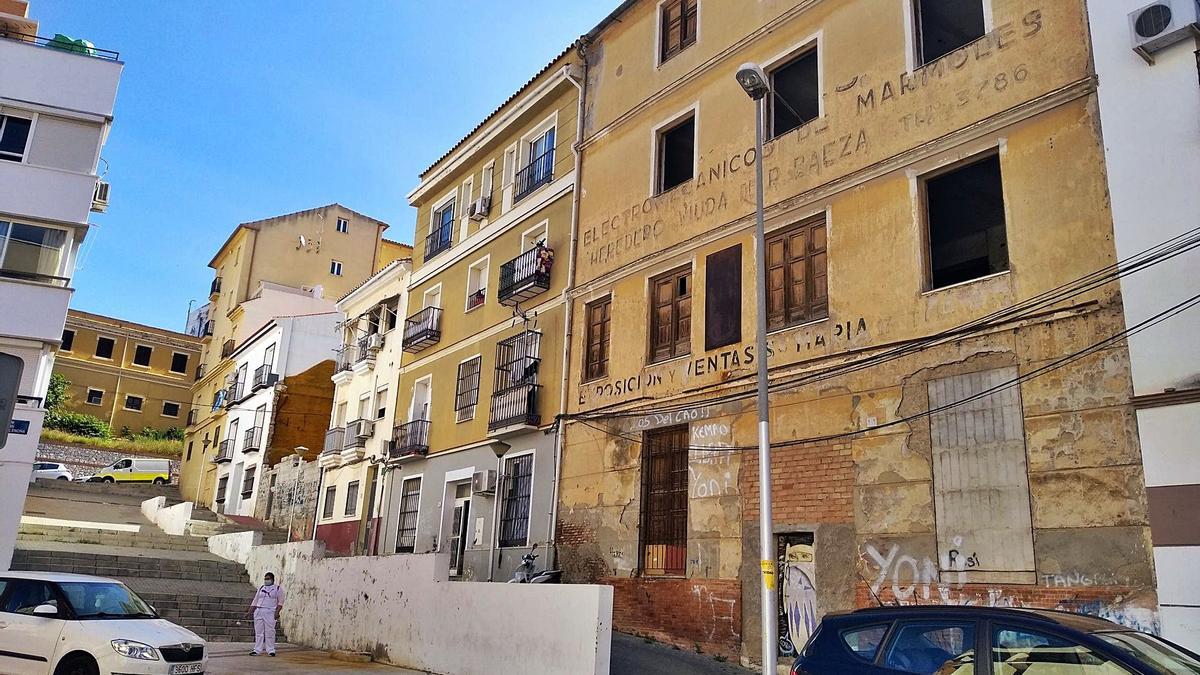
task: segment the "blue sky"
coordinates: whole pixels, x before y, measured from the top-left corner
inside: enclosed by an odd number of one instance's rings
[[[96,215],[84,245],[72,307],[181,331],[189,300],[204,301],[212,275],[206,264],[237,223],[336,202],[391,223],[387,237],[411,243],[414,214],[405,199],[419,173],[567,45],[613,9],[618,0],[464,0],[434,3],[415,0],[190,2],[179,0],[32,0],[29,11],[45,36],[60,33],[91,40],[97,47],[119,51],[125,66],[118,92],[114,127],[104,150],[112,192],[109,212]]]

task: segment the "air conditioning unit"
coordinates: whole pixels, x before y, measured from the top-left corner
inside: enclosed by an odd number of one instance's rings
[[[378,350],[382,348],[383,344],[383,334],[379,333],[368,335],[367,346],[368,350]]]
[[[1153,64],[1153,54],[1171,45],[1193,36],[1200,36],[1200,0],[1158,0],[1128,15],[1133,49],[1149,63]]]
[[[98,180],[95,186],[91,211],[101,213],[106,212],[109,202],[110,183],[102,180]]]
[[[468,215],[469,219],[477,221],[483,220],[487,215],[490,209],[491,200],[491,196],[483,196],[471,203],[468,208]]]
[[[494,470],[484,470],[486,471],[475,472],[472,477],[472,492],[475,494],[494,494],[496,489],[497,477],[497,472]]]
[[[374,432],[374,422],[367,420],[358,420],[349,424],[347,430],[347,434],[359,438],[368,438],[372,436]]]

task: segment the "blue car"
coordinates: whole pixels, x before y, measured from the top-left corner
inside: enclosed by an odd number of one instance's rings
[[[873,608],[825,616],[792,668],[792,675],[1193,675],[1200,675],[1200,656],[1163,639],[1101,619],[1062,611],[943,606]]]

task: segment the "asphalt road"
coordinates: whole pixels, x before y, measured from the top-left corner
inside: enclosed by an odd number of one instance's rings
[[[677,650],[670,646],[654,642],[649,644],[641,638],[625,634],[614,632],[612,636],[611,665],[611,675],[652,675],[661,674],[738,675],[751,675],[753,671],[747,670],[732,662],[719,662],[711,656],[681,649]]]

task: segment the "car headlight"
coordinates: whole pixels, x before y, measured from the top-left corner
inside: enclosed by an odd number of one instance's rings
[[[119,654],[126,657],[136,659],[157,661],[159,658],[155,649],[149,645],[129,640],[111,640],[111,647]]]

